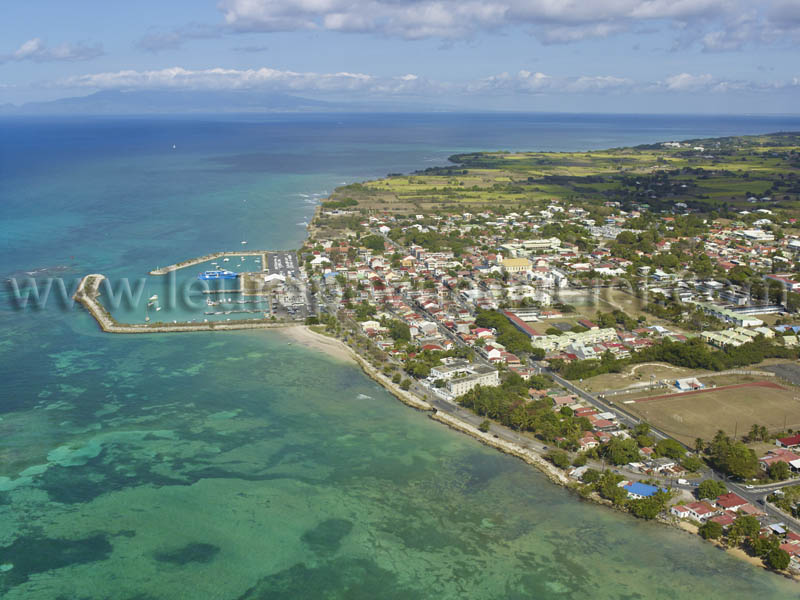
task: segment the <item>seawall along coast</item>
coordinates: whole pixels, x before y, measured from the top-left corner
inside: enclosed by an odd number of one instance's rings
[[[267,265],[267,251],[260,250],[256,251],[251,250],[247,251],[244,250],[239,252],[227,251],[218,252],[190,259],[150,271],[150,275],[165,275],[169,272],[192,266],[220,258],[226,257],[245,256],[260,256],[262,259],[262,265]]]
[[[430,418],[468,435],[487,445],[519,458],[543,472],[551,481],[566,487],[570,482],[567,476],[560,470],[536,453],[517,444],[495,437],[489,433],[481,431],[477,428],[451,415],[438,411],[430,416]]]

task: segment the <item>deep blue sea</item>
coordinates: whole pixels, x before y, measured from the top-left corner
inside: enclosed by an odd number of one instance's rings
[[[330,114],[245,117],[0,119],[0,220],[2,227],[0,333],[0,598],[17,599],[497,598],[800,598],[797,586],[738,561],[691,536],[583,503],[522,463],[446,429],[396,401],[353,366],[293,344],[274,331],[125,336],[104,335],[84,311],[61,305],[56,287],[43,308],[18,309],[6,278],[61,278],[68,293],[81,275],[92,272],[134,281],[155,267],[217,250],[248,248],[286,249],[299,246],[316,202],[340,184],[443,164],[452,153],[475,150],[581,150],[690,138],[800,130],[800,118],[511,114]]]

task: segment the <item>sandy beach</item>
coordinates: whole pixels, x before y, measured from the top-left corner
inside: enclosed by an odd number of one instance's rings
[[[279,333],[296,344],[323,352],[330,356],[339,360],[356,363],[351,350],[344,343],[339,340],[311,331],[308,326],[302,325],[280,328]]]
[[[729,547],[720,540],[707,540],[722,550],[757,567],[763,568],[768,570],[761,558],[749,554],[743,549],[739,547]],[[682,520],[677,522],[677,527],[685,531],[694,535],[698,535],[698,526],[692,523]],[[780,573],[793,579],[798,579],[793,575],[785,573]]]

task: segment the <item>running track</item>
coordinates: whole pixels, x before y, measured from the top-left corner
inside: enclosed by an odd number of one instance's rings
[[[697,394],[701,394],[711,392],[716,392],[747,387],[759,387],[782,390],[787,390],[783,386],[769,381],[760,381],[712,388],[708,388],[680,393],[669,394],[652,397],[648,397],[635,400],[636,403],[664,399],[673,399]]]

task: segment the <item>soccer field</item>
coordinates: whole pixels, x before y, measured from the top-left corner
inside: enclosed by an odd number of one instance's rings
[[[782,383],[770,381],[757,381],[748,383],[684,393],[641,397],[630,403],[623,403],[625,408],[665,432],[691,446],[697,437],[709,441],[720,428],[730,435],[744,436],[753,424],[767,427],[770,432],[787,428],[800,429],[800,391]]]

